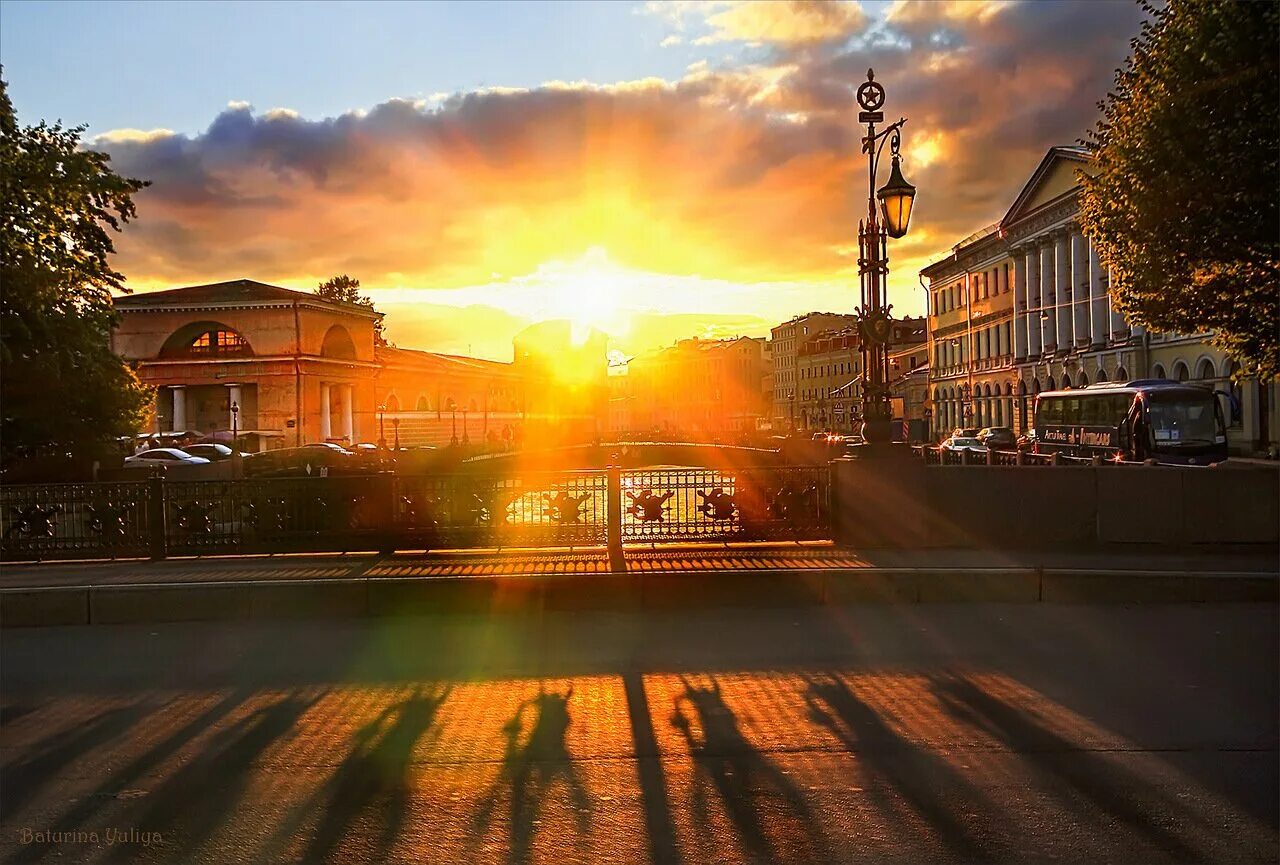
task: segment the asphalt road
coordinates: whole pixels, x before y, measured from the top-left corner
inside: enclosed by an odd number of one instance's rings
[[[1278,855],[1277,717],[1280,644],[1277,609],[1270,605],[1100,607],[969,604],[629,615],[190,624],[7,631],[0,643],[0,858],[7,862],[680,862],[1275,862]]]

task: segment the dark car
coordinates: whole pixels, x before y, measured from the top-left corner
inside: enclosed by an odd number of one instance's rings
[[[207,459],[211,462],[220,462],[230,459],[234,452],[226,445],[214,443],[189,445],[183,449],[189,454]],[[249,455],[242,452],[241,457]]]
[[[1014,448],[1017,439],[1012,429],[1007,427],[989,427],[981,430],[976,436],[983,445],[990,449],[997,449]]]
[[[243,469],[245,477],[307,477],[362,474],[369,473],[370,469],[360,457],[340,446],[327,444],[313,444],[299,447],[277,449],[249,455],[243,460]]]

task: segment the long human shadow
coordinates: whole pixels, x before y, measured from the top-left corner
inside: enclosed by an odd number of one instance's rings
[[[868,785],[878,806],[887,816],[894,816],[897,809],[895,801],[885,794],[887,787],[936,831],[937,838],[962,861],[991,861],[992,853],[955,814],[948,802],[976,802],[985,798],[945,761],[905,739],[892,729],[879,714],[854,693],[842,679],[830,673],[822,680],[806,676],[807,686],[805,697],[811,720],[829,730],[851,751],[855,751],[872,774]]]
[[[0,791],[4,813],[13,814],[40,792],[47,783],[57,778],[64,769],[124,734],[146,715],[155,709],[155,705],[140,701],[106,710],[84,723],[52,736],[37,744],[35,752],[5,767],[0,773]]]
[[[409,697],[384,709],[379,715],[356,732],[352,750],[328,782],[280,828],[276,835],[276,844],[287,843],[300,823],[313,813],[319,813],[318,823],[301,861],[311,863],[327,862],[355,822],[368,808],[377,806],[384,817],[375,860],[380,862],[389,854],[406,821],[412,788],[408,774],[416,745],[432,726],[452,687],[447,686],[428,693],[417,687]]]
[[[59,817],[54,827],[54,832],[68,832],[84,827],[87,821],[115,799],[117,795],[182,748],[190,740],[225,716],[243,701],[249,692],[245,690],[229,693],[123,767],[107,776],[92,793],[80,798],[72,808]],[[55,848],[37,845],[25,845],[15,853],[14,862],[31,862],[42,858]]]
[[[249,780],[254,762],[274,743],[292,733],[299,718],[322,696],[318,694],[306,698],[290,695],[254,711],[214,734],[201,750],[199,756],[176,771],[148,796],[131,822],[140,831],[158,832],[186,856],[194,856],[199,846],[213,834],[240,800]],[[137,856],[125,844],[114,848],[109,861],[121,861]]]
[[[753,861],[791,861],[797,858],[794,854],[784,855],[775,849],[769,839],[763,817],[762,799],[776,796],[785,807],[779,812],[770,807],[767,813],[779,815],[774,819],[799,824],[799,833],[784,827],[781,836],[804,843],[809,849],[804,859],[825,859],[825,841],[808,803],[798,787],[771,762],[751,745],[740,730],[736,716],[723,700],[719,683],[714,681],[710,687],[697,687],[682,676],[683,691],[675,697],[671,723],[685,738],[700,775],[710,779],[738,836]],[[705,827],[707,806],[702,783],[695,780],[693,808],[695,816]],[[700,741],[693,731],[695,720],[703,732]],[[689,704],[691,715],[686,715],[682,704]]]
[[[667,785],[642,675],[633,671],[622,674],[635,755],[641,798],[645,816],[651,863],[655,865],[673,865],[682,861],[670,808]]]
[[[1061,797],[1066,805],[1078,805],[1080,797],[1147,838],[1179,862],[1202,861],[1204,854],[1158,823],[1158,818],[1132,796],[1135,789],[1151,792],[1152,787],[1118,764],[1104,759],[1043,726],[1023,711],[986,691],[965,676],[948,675],[933,678],[932,688],[946,711],[956,718],[985,731],[1040,768],[1056,776],[1070,787],[1075,795]]]
[[[497,806],[505,792],[509,795],[510,848],[508,861],[516,865],[528,862],[540,811],[551,788],[561,780],[567,788],[580,843],[585,839],[589,828],[590,803],[567,748],[566,735],[572,721],[567,706],[574,690],[571,685],[564,694],[543,691],[520,704],[512,718],[502,729],[506,743],[501,773],[481,802],[473,821],[473,830],[477,833],[487,832],[492,824]],[[525,712],[533,709],[532,726],[527,739],[521,744]]]

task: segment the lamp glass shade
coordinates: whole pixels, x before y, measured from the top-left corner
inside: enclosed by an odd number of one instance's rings
[[[900,238],[906,234],[916,191],[914,187],[905,180],[900,172],[899,159],[895,154],[893,159],[891,173],[887,183],[876,192],[881,205],[881,212],[886,231],[891,237]]]

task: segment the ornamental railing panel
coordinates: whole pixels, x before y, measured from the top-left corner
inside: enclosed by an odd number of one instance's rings
[[[607,538],[607,478],[603,472],[529,472],[514,476],[467,474],[395,477],[394,484],[394,526],[400,548],[417,549],[541,546],[582,546],[605,545]]]
[[[0,558],[7,560],[137,557],[148,554],[150,534],[148,515],[149,489],[147,482],[83,483],[7,486],[0,489],[0,523],[3,533],[0,543]]]
[[[798,540],[830,537],[830,475],[827,467],[782,467],[725,471],[695,468],[681,468],[628,471],[621,474],[622,523],[621,532],[623,544],[699,541]]]

